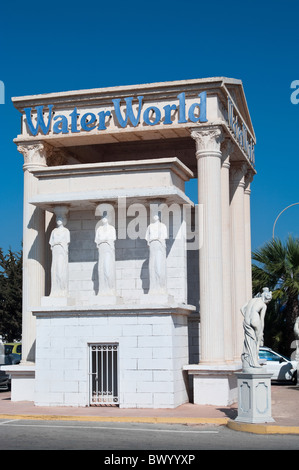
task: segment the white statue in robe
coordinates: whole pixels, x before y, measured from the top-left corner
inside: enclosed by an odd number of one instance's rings
[[[244,331],[244,345],[243,352],[241,356],[243,369],[244,371],[248,370],[252,372],[258,372],[262,367],[259,361],[259,349],[263,344],[264,320],[267,308],[267,304],[272,300],[272,292],[270,292],[268,288],[263,288],[263,292],[250,300],[250,301],[241,308],[241,312],[244,317],[243,325]]]
[[[5,365],[5,349],[4,344],[2,340],[2,336],[0,334],[0,365]]]
[[[161,222],[158,215],[153,215],[153,222],[148,226],[145,237],[149,247],[149,275],[150,285],[149,294],[166,294],[166,239],[168,238],[166,225]]]
[[[115,249],[116,231],[114,227],[108,223],[108,220],[105,216],[102,220],[102,224],[98,228],[96,232],[95,240],[98,250],[99,259],[98,260],[98,272],[99,288],[98,295],[115,295]]]
[[[296,344],[295,360],[298,361],[299,361],[299,317],[297,317],[294,326],[294,332]]]
[[[68,248],[70,241],[70,231],[65,227],[66,223],[66,218],[60,215],[56,219],[57,227],[51,232],[49,243],[51,247],[52,253],[51,278],[51,291],[50,295],[56,297],[62,297],[67,296],[68,292]]]

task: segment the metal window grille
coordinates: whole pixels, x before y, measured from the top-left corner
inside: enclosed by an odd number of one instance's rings
[[[99,343],[99,344],[90,344],[90,405],[115,405],[119,404],[118,389],[118,344],[114,343]]]

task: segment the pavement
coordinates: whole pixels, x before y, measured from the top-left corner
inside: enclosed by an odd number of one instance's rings
[[[199,405],[188,403],[182,405],[174,409],[163,409],[121,408],[112,406],[98,407],[40,407],[29,401],[15,402],[11,401],[11,393],[4,391],[0,392],[0,419],[53,420],[113,422],[156,423],[195,425],[224,425],[234,430],[259,434],[299,434],[299,386],[283,385],[271,385],[272,418],[275,422],[258,424],[235,422],[238,412],[237,402],[231,406],[221,407],[206,405]]]

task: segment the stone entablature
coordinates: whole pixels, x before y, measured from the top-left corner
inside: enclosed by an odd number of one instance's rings
[[[70,165],[40,168],[32,170],[32,174],[38,179],[37,194],[29,202],[50,211],[52,206],[59,204],[67,204],[74,209],[91,208],[101,201],[117,202],[119,198],[126,198],[128,203],[135,203],[138,198],[138,203],[145,203],[152,199],[167,198],[168,203],[173,202],[194,205],[185,194],[185,182],[195,175],[181,162],[176,158],[146,160],[115,162],[91,164]]]
[[[240,154],[237,158],[246,161],[254,167],[254,153],[255,137],[242,86],[242,81],[221,77],[202,79],[149,84],[36,95],[12,99],[15,107],[22,112],[22,133],[15,139],[16,143],[26,143],[43,140],[55,147],[69,147],[123,142],[130,141],[188,138],[193,127],[215,124],[221,124],[227,133],[235,142]],[[38,114],[40,127],[35,120]]]

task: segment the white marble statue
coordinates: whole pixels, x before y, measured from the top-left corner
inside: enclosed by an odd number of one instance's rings
[[[115,249],[116,231],[114,227],[108,223],[107,217],[103,217],[101,224],[96,231],[95,242],[97,246],[99,255],[98,264],[99,295],[115,295]]]
[[[5,349],[4,344],[2,340],[2,336],[0,334],[0,365],[4,365],[5,363]]]
[[[297,317],[297,318],[294,325],[294,332],[296,344],[295,360],[298,361],[299,361],[299,317]]]
[[[149,247],[149,275],[150,285],[149,294],[166,294],[166,239],[168,238],[166,225],[161,222],[158,215],[153,215],[153,222],[148,226],[145,237]]]
[[[51,278],[51,291],[50,296],[59,297],[65,297],[68,293],[68,248],[70,241],[70,232],[65,226],[67,221],[66,217],[62,215],[57,215],[56,219],[57,227],[51,232],[49,243],[51,247],[52,253]]]
[[[270,292],[268,288],[263,288],[263,292],[253,298],[241,308],[241,312],[244,317],[243,325],[244,331],[244,346],[241,358],[243,371],[258,372],[262,367],[259,362],[258,355],[259,357],[259,349],[263,344],[264,320],[268,304],[272,298],[272,292]]]

